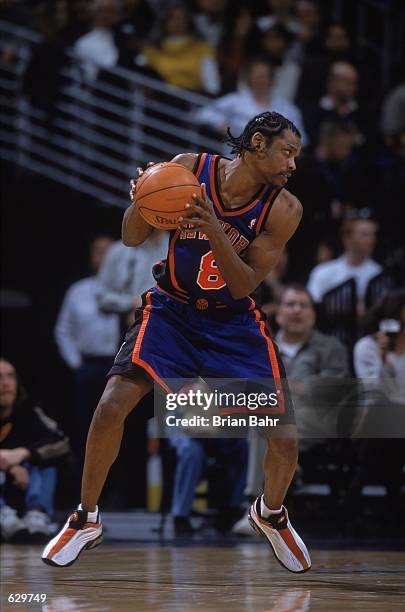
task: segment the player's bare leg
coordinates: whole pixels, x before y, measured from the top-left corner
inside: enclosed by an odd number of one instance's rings
[[[119,376],[113,376],[109,380],[95,412],[90,427],[87,440],[85,461],[82,480],[82,509],[93,513],[95,509],[110,468],[117,457],[121,444],[124,428],[124,423],[126,418],[138,403],[152,389],[152,383],[145,378],[134,380]]]
[[[123,433],[125,419],[146,393],[152,388],[152,384],[144,378],[139,378],[134,381],[117,375],[110,378],[93,417],[87,441],[85,463],[82,484],[82,504],[71,515],[61,530],[47,545],[42,554],[42,559],[45,563],[59,567],[72,565],[83,550],[96,547],[102,541],[102,526],[97,506],[97,502],[110,468],[118,455]]]
[[[266,506],[273,510],[280,509],[284,501],[286,494],[294,475],[298,460],[298,440],[295,426],[283,426],[283,437],[267,437],[267,448],[265,453],[263,466],[264,470],[264,498]]]
[[[267,448],[264,459],[264,470],[265,480],[264,495],[258,497],[252,505],[249,512],[249,521],[254,529],[268,540],[277,559],[286,569],[296,573],[306,572],[311,566],[311,562],[307,548],[302,540],[290,523],[287,511],[283,503],[286,494],[295,472],[298,456],[298,440],[296,432],[296,426],[283,426],[282,435],[279,429],[275,437],[267,436]]]

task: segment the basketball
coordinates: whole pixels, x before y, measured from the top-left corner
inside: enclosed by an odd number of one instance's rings
[[[138,209],[142,217],[151,225],[160,229],[176,229],[179,225],[179,217],[187,214],[186,204],[192,202],[192,194],[202,195],[199,182],[192,172],[183,166],[174,162],[158,163],[146,170],[136,184],[135,196]]]

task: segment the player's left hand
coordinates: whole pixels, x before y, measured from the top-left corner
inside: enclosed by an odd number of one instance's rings
[[[197,229],[204,232],[208,236],[213,231],[217,231],[220,226],[214,210],[213,204],[209,197],[207,196],[205,183],[201,183],[201,189],[202,195],[201,197],[196,194],[192,195],[193,202],[186,205],[187,211],[187,216],[179,217],[180,227],[187,229]]]

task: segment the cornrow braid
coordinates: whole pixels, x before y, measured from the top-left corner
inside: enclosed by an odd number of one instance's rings
[[[240,156],[247,151],[252,152],[255,150],[251,143],[251,139],[254,133],[259,132],[266,136],[270,142],[274,138],[281,135],[284,130],[290,130],[299,137],[301,138],[301,134],[297,127],[292,122],[282,115],[276,112],[267,111],[252,118],[246,125],[241,135],[238,137],[233,136],[228,126],[227,131],[227,136],[224,140],[231,148],[231,153]]]

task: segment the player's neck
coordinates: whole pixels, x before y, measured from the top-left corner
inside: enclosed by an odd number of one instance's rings
[[[231,161],[223,160],[219,167],[219,186],[222,198],[225,204],[229,207],[236,207],[250,199],[260,189],[261,185],[258,177],[242,157],[238,157]]]

